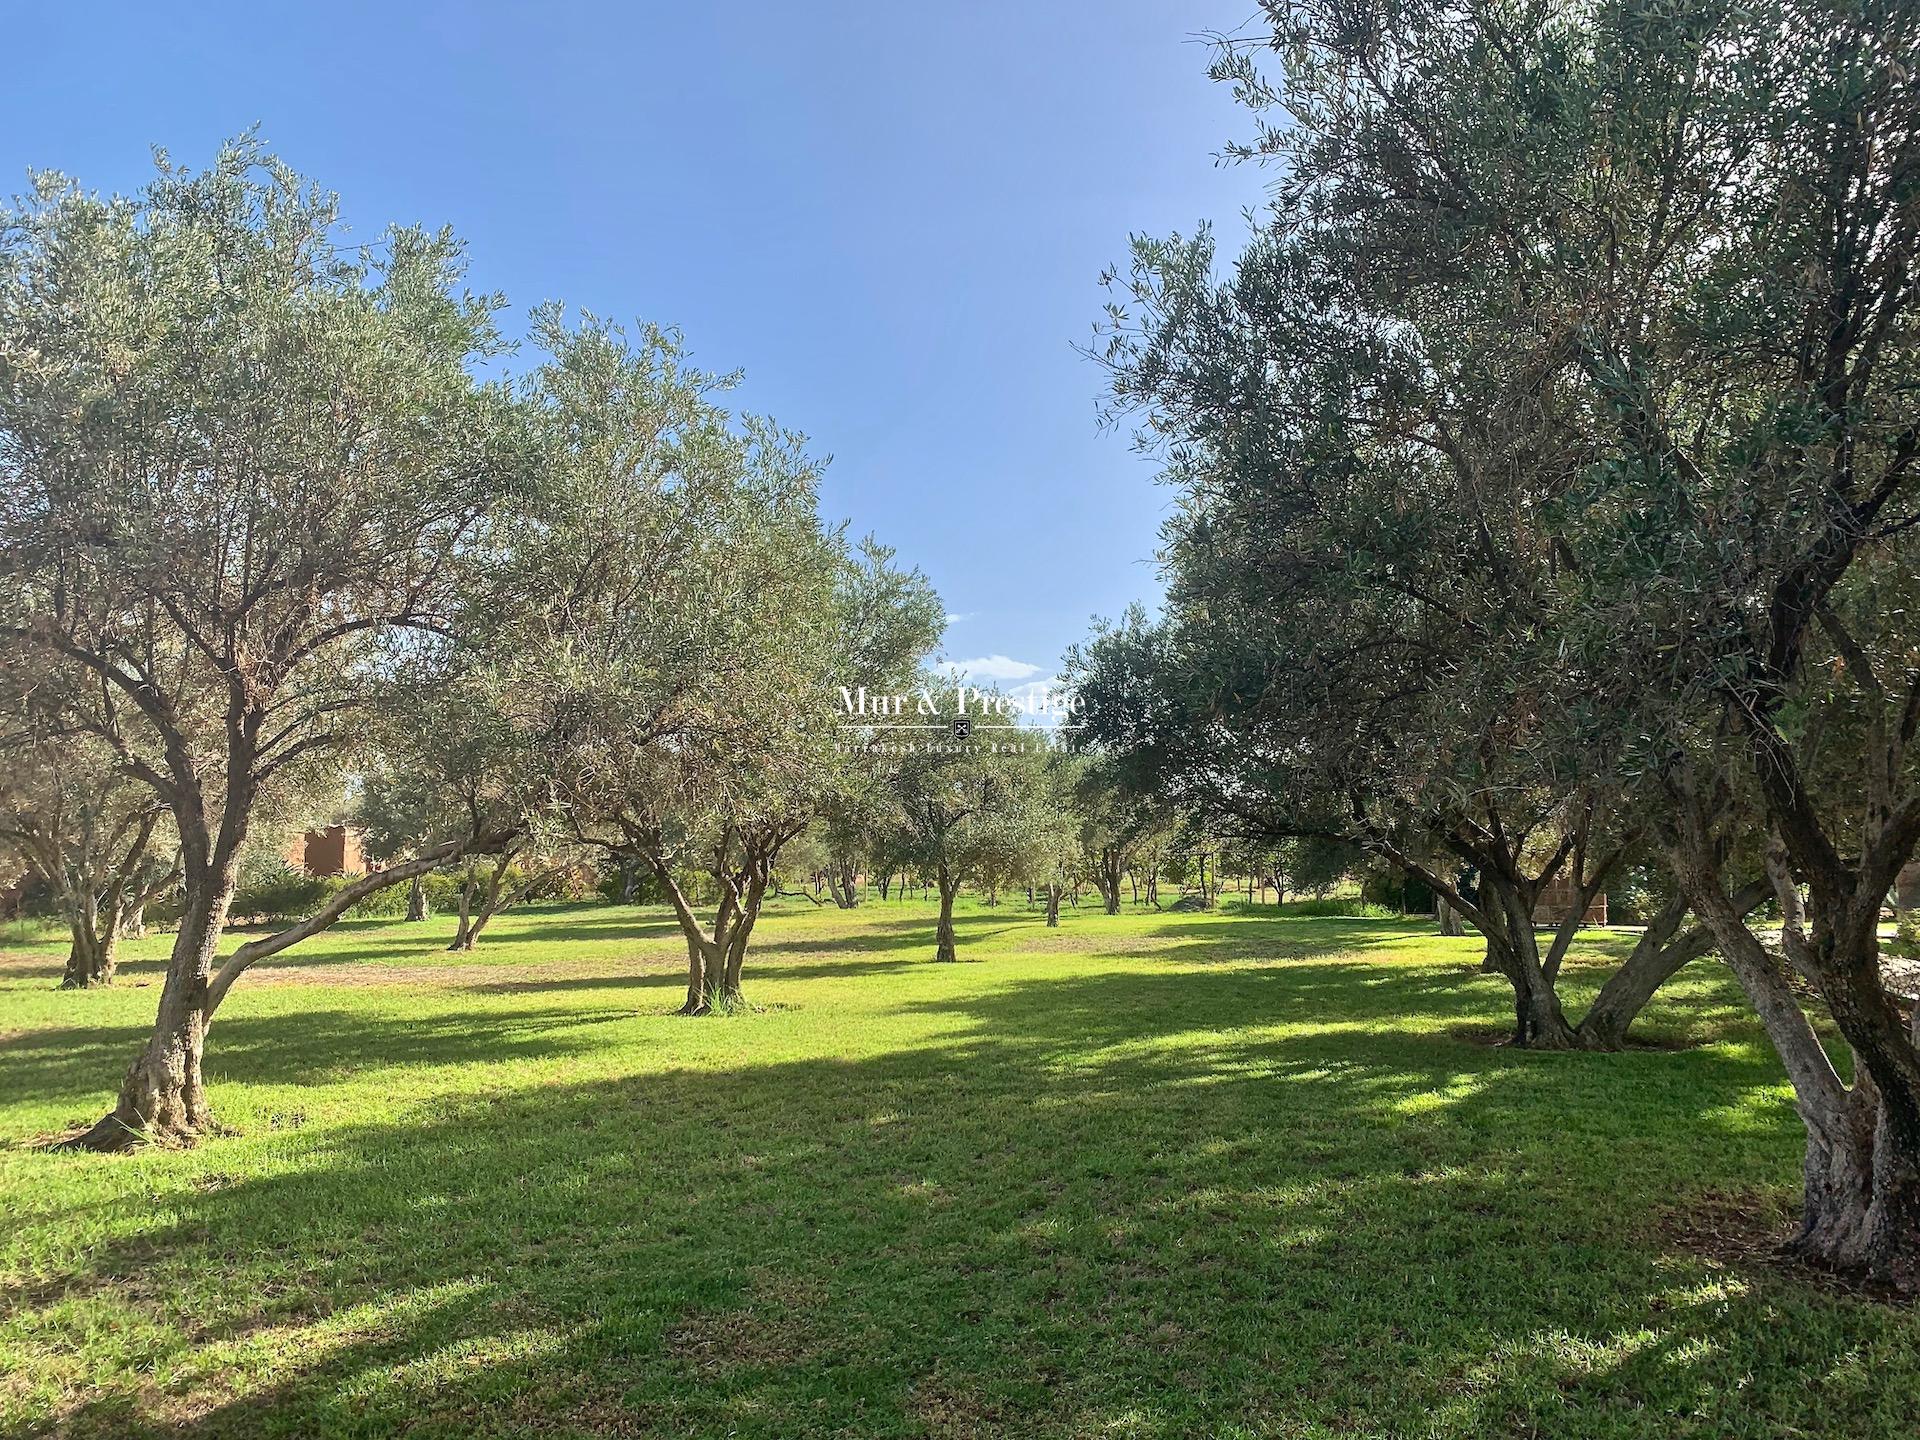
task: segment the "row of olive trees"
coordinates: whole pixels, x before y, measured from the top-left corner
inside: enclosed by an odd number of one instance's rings
[[[137,897],[147,874],[132,856],[171,851],[178,917],[153,1024],[110,1113],[75,1142],[95,1149],[194,1136],[210,1122],[202,1059],[215,1012],[249,966],[312,935],[372,894],[452,863],[569,843],[639,860],[667,885],[689,944],[689,1011],[737,996],[741,961],[778,851],[840,788],[832,701],[837,683],[889,684],[910,674],[937,636],[941,610],[925,581],[820,520],[816,469],[797,437],[719,403],[728,381],[687,367],[675,336],[538,311],[518,379],[480,378],[505,347],[493,323],[499,299],[465,290],[460,246],[448,235],[396,228],[371,247],[344,244],[333,200],[245,141],[197,174],[167,163],[138,195],[102,198],[52,176],[0,220],[0,630],[8,748],[34,776],[0,808],[88,838],[85,863],[49,855],[43,866],[94,896]],[[387,821],[386,866],[341,888],[313,915],[228,950],[221,944],[244,858],[270,816],[343,772],[358,775]],[[708,869],[723,897],[705,916],[673,884],[684,860]]]
[[[838,792],[796,856],[802,868],[810,865],[835,905],[848,910],[859,904],[859,883],[922,882],[939,900],[934,946],[938,960],[957,959],[953,910],[963,886],[972,885],[991,900],[1008,890],[1023,889],[1044,905],[1049,926],[1057,925],[1062,900],[1087,888],[1097,893],[1107,914],[1119,914],[1129,893],[1146,905],[1159,906],[1158,879],[1189,870],[1185,860],[1204,846],[1158,797],[1132,792],[1101,760],[1074,751],[1054,730],[1007,720],[994,722],[963,740],[944,735],[887,744],[885,731],[845,725],[855,757],[847,762],[851,782]],[[1268,855],[1263,862],[1265,879],[1275,879],[1278,858]],[[940,684],[924,676],[920,687],[932,694]]]
[[[1356,842],[1422,880],[1486,937],[1489,961],[1513,985],[1516,1040],[1545,1048],[1616,1048],[1637,1010],[1679,966],[1715,948],[1733,969],[1786,1066],[1808,1134],[1803,1252],[1920,1289],[1920,1046],[1880,975],[1877,932],[1887,891],[1920,840],[1920,641],[1911,624],[1920,555],[1920,97],[1920,11],[1851,0],[1690,0],[1664,7],[1307,4],[1270,4],[1271,46],[1225,45],[1216,69],[1271,120],[1244,151],[1279,166],[1271,209],[1238,259],[1221,271],[1210,240],[1142,242],[1108,330],[1118,409],[1140,411],[1182,497],[1165,535],[1166,610],[1099,633],[1077,659],[1096,742],[1146,786],[1253,838],[1309,835]],[[1563,1011],[1557,984],[1585,901],[1627,868],[1652,862],[1670,877],[1670,898],[1583,1019]],[[1543,936],[1532,923],[1540,892],[1557,881],[1573,892],[1572,919]],[[1819,1041],[1810,1011],[1832,1021],[1851,1055],[1844,1072]],[[1785,918],[1777,937],[1754,919],[1767,901]]]

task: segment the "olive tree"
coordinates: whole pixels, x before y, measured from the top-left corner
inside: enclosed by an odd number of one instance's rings
[[[66,989],[113,983],[120,937],[137,926],[146,906],[178,879],[164,806],[150,787],[128,773],[112,750],[62,718],[70,676],[43,664],[24,663],[18,653],[0,659],[0,846],[12,852],[58,903],[72,939],[61,985]]]
[[[546,354],[528,394],[540,480],[505,546],[516,599],[503,608],[513,678],[531,729],[545,737],[551,771],[577,840],[648,867],[671,905],[689,950],[688,1014],[704,1014],[739,1001],[743,960],[782,848],[816,819],[839,781],[838,686],[896,674],[936,638],[938,608],[923,579],[896,570],[879,546],[853,547],[817,513],[818,468],[800,437],[757,417],[734,417],[716,399],[729,381],[688,367],[677,337],[649,327],[636,336],[593,318],[572,327],[556,308],[536,316],[535,338]],[[707,915],[682,876],[702,874],[716,897]]]
[[[1886,892],[1920,840],[1920,783],[1911,752],[1920,694],[1907,611],[1920,502],[1914,255],[1920,244],[1920,116],[1911,89],[1920,57],[1920,12],[1876,0],[1692,0],[1665,7],[1273,5],[1277,79],[1241,50],[1221,62],[1248,96],[1288,112],[1253,148],[1288,159],[1283,205],[1328,232],[1355,274],[1393,278],[1374,299],[1418,345],[1420,383],[1436,357],[1477,351],[1464,421],[1423,438],[1457,471],[1461,446],[1493,426],[1528,439],[1496,479],[1505,504],[1469,542],[1500,558],[1525,539],[1554,602],[1536,616],[1536,668],[1583,679],[1530,710],[1631,786],[1690,902],[1735,972],[1787,1068],[1807,1132],[1802,1253],[1920,1290],[1920,1049],[1880,975],[1877,931]],[[1778,956],[1743,914],[1758,852],[1786,918]],[[1808,1010],[1828,1016],[1854,1054],[1850,1080],[1829,1059]]]
[[[1286,111],[1248,151],[1285,161],[1270,214],[1222,277],[1211,238],[1140,242],[1107,335],[1118,413],[1141,413],[1181,500],[1165,531],[1166,617],[1158,628],[1138,620],[1103,636],[1088,657],[1108,675],[1094,736],[1156,756],[1208,822],[1254,840],[1304,834],[1357,842],[1428,886],[1486,937],[1489,961],[1513,986],[1516,1041],[1545,1048],[1616,1047],[1646,994],[1703,949],[1698,925],[1637,949],[1598,1008],[1576,1025],[1562,1010],[1557,982],[1587,903],[1645,839],[1649,808],[1631,731],[1607,722],[1609,667],[1564,642],[1586,604],[1571,557],[1582,487],[1613,441],[1602,401],[1578,366],[1578,318],[1539,309],[1542,271],[1596,254],[1561,241],[1596,210],[1582,184],[1611,173],[1604,151],[1648,117],[1602,103],[1612,88],[1661,88],[1675,32],[1644,33],[1567,8],[1392,6],[1358,16],[1335,4],[1274,5],[1274,76],[1233,46],[1219,67],[1254,104]],[[1544,942],[1534,926],[1542,894],[1564,882],[1574,901]],[[1750,907],[1764,892],[1749,873],[1734,888]],[[1471,895],[1456,883],[1462,866],[1479,875]]]
[[[248,141],[226,147],[208,169],[194,173],[161,158],[155,179],[132,197],[99,197],[50,175],[0,221],[0,637],[87,672],[95,687],[69,714],[164,804],[179,841],[183,905],[151,1035],[125,1076],[114,1110],[79,1143],[110,1149],[142,1136],[187,1139],[209,1122],[201,1059],[211,1017],[238,969],[214,963],[256,805],[291,771],[351,742],[374,677],[405,634],[444,628],[466,552],[517,469],[506,395],[476,382],[471,367],[497,350],[492,299],[462,291],[460,248],[449,235],[397,228],[371,247],[345,245],[333,201]],[[442,858],[492,838],[475,833],[452,842]],[[408,878],[398,866],[377,883]]]
[[[979,730],[967,737],[931,733],[901,746],[892,768],[895,824],[905,863],[933,881],[939,898],[935,937],[935,960],[951,963],[959,959],[953,917],[954,903],[963,884],[989,870],[1010,873],[1029,862],[1034,838],[1033,810],[1043,772],[1034,754],[1010,738],[991,738]],[[920,688],[930,693],[939,687],[930,681]]]
[[[1562,264],[1542,277],[1547,303],[1589,318],[1567,367],[1588,385],[1612,443],[1587,476],[1569,538],[1588,623],[1574,642],[1613,667],[1607,716],[1643,741],[1644,764],[1667,798],[1662,837],[1691,901],[1708,923],[1787,1069],[1807,1136],[1800,1252],[1822,1264],[1863,1269],[1906,1291],[1920,1290],[1920,1045],[1881,971],[1879,927],[1888,892],[1920,842],[1920,667],[1911,620],[1920,570],[1920,288],[1920,118],[1911,89],[1920,57],[1920,16],[1906,5],[1764,5],[1752,9],[1696,4],[1671,23],[1694,37],[1685,111],[1669,104],[1666,138],[1621,148],[1613,184],[1670,194],[1672,213],[1649,212],[1626,236],[1624,274]],[[1745,921],[1736,894],[1744,873],[1729,857],[1760,849],[1785,921],[1777,945]],[[1842,1036],[1853,1061],[1844,1077],[1817,1032],[1824,1017]],[[1662,161],[1666,146],[1687,157],[1680,169]],[[1568,243],[1594,242],[1592,221]]]

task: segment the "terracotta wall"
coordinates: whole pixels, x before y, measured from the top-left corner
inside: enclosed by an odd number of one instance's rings
[[[362,835],[357,827],[334,825],[306,832],[291,841],[286,859],[289,865],[316,876],[367,873]]]

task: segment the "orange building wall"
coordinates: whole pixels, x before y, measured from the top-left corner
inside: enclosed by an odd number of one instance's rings
[[[316,877],[366,873],[367,868],[362,837],[357,827],[334,825],[306,832],[291,841],[286,859],[289,865]]]

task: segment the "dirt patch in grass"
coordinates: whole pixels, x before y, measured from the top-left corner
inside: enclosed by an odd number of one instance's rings
[[[691,1369],[709,1375],[737,1370],[797,1367],[809,1363],[820,1353],[821,1344],[813,1319],[823,1293],[801,1279],[762,1269],[754,1274],[745,1303],[737,1309],[688,1316],[666,1333],[663,1348]]]
[[[1484,1048],[1513,1048],[1513,1030],[1509,1027],[1474,1025],[1457,1025],[1446,1030],[1449,1037],[1459,1042]],[[1699,1048],[1701,1042],[1678,1036],[1657,1034],[1629,1036],[1622,1049],[1626,1052],[1682,1052]],[[1541,1051],[1533,1053],[1597,1053],[1578,1051],[1560,1052]]]
[[[638,957],[610,963],[604,960],[547,963],[532,967],[458,962],[396,965],[373,962],[321,965],[257,966],[246,974],[246,985],[298,985],[347,987],[411,985],[431,989],[458,989],[505,992],[536,988],[549,981],[589,982],[603,981],[611,987],[644,976],[684,969],[684,960]]]
[[[907,1406],[908,1414],[931,1436],[947,1440],[968,1440],[983,1435],[1006,1433],[1008,1418],[1001,1405],[936,1370],[916,1380],[912,1385]]]
[[[1783,1282],[1823,1294],[1874,1303],[1897,1309],[1913,1309],[1913,1300],[1863,1274],[1832,1271],[1806,1262],[1787,1248],[1799,1225],[1795,1207],[1777,1196],[1761,1192],[1704,1192],[1662,1214],[1659,1226],[1662,1237],[1672,1249],[1729,1270],[1744,1279]]]

